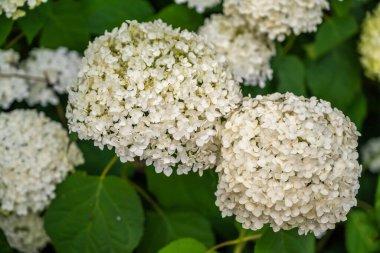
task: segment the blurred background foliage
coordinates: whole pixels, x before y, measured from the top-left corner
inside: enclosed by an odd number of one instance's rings
[[[75,252],[131,252],[137,245],[137,253],[204,253],[215,245],[226,241],[239,242],[236,246],[219,248],[218,252],[292,253],[333,252],[365,253],[380,252],[380,185],[378,188],[378,175],[364,171],[361,180],[361,188],[358,196],[359,206],[351,211],[347,221],[317,240],[312,236],[299,236],[293,231],[283,231],[276,233],[266,228],[258,232],[244,230],[230,218],[222,219],[220,213],[214,204],[217,175],[211,170],[201,177],[197,175],[167,177],[155,173],[153,168],[147,168],[140,162],[122,164],[118,162],[109,173],[116,177],[99,177],[105,167],[114,156],[113,150],[100,150],[90,142],[78,141],[86,160],[77,173],[69,177],[58,189],[58,196],[46,213],[45,226],[54,246],[49,246],[44,252],[70,253]],[[361,144],[373,137],[380,136],[380,85],[364,77],[357,51],[357,43],[363,17],[377,4],[378,0],[331,0],[331,9],[325,16],[324,21],[316,33],[289,37],[285,42],[277,44],[277,55],[272,62],[275,75],[265,88],[242,86],[244,94],[254,96],[261,94],[290,91],[298,95],[313,96],[327,100],[348,115],[362,133]],[[16,21],[0,16],[0,45],[2,49],[13,48],[25,56],[34,47],[56,48],[64,46],[82,53],[92,39],[128,20],[146,21],[160,19],[174,26],[195,31],[203,24],[204,19],[213,13],[222,11],[221,5],[203,14],[199,14],[183,5],[177,5],[169,0],[50,0],[31,11],[27,11],[26,16]],[[66,98],[62,96],[60,109],[49,107],[39,109],[58,121],[66,104]],[[11,252],[2,233],[0,233],[0,252]],[[89,211],[102,220],[95,223],[88,215]],[[27,107],[24,103],[14,107]],[[78,139],[72,134],[73,141]],[[142,211],[138,194],[142,202]],[[144,226],[140,225],[145,218]]]

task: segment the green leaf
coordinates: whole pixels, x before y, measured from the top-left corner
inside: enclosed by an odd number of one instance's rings
[[[152,212],[147,213],[145,227],[145,232],[141,243],[138,249],[138,253],[156,253],[160,249],[169,243],[177,239],[185,237],[190,237],[195,239],[210,247],[214,244],[215,241],[210,222],[202,216],[194,212],[189,212],[171,211],[165,213],[164,216]]]
[[[278,92],[291,92],[297,95],[302,95],[306,96],[306,86],[305,82],[306,76],[305,72],[305,67],[303,63],[297,56],[293,55],[288,55],[290,56],[281,57],[276,61],[275,68],[276,66],[275,72],[278,76],[279,81]]]
[[[380,224],[380,176],[378,176],[377,189],[375,197],[375,205],[376,215],[377,215],[376,217],[379,224]]]
[[[84,9],[85,14],[88,18],[89,28],[91,33],[98,34],[103,34],[106,30],[110,30],[121,25],[121,24],[127,20],[134,20],[143,21],[148,19],[154,14],[154,10],[149,1],[143,0],[106,0],[84,0]]]
[[[354,122],[358,129],[360,131],[367,114],[367,99],[363,92],[361,91],[356,94],[356,95],[354,99],[347,107],[343,109],[344,113],[350,118],[352,122]]]
[[[31,44],[34,39],[42,29],[46,22],[48,18],[45,14],[43,10],[49,10],[48,6],[43,5],[42,6],[33,10],[28,12],[28,14],[21,18],[17,20],[17,23],[20,28],[25,35],[29,44]]]
[[[374,222],[370,214],[360,210],[354,210],[349,213],[348,218],[346,225],[346,229],[345,233],[346,239],[346,246],[349,253],[374,253],[380,251],[380,247],[379,232],[376,227]]]
[[[4,235],[3,231],[0,230],[0,252],[3,253],[11,253],[13,252],[9,244],[8,243],[8,242],[5,235]]]
[[[331,0],[331,6],[333,11],[339,16],[344,16],[348,14],[352,6],[352,0]]]
[[[331,102],[333,106],[341,110],[348,108],[351,103],[355,100],[358,92],[360,92],[361,82],[361,75],[357,63],[357,59],[346,50],[346,47],[332,52],[319,60],[314,62],[310,62],[307,72],[307,83],[313,95],[317,97]]]
[[[62,253],[70,253],[87,252],[96,253],[119,252],[132,252],[139,242],[141,238],[143,230],[143,210],[139,199],[133,188],[125,181],[119,178],[111,177],[101,178],[87,175],[83,173],[75,173],[69,177],[65,182],[58,187],[56,199],[50,205],[45,216],[45,228],[57,252]]]
[[[315,253],[315,237],[310,234],[306,236],[299,236],[296,230],[286,231],[281,230],[281,231],[275,233],[270,229],[268,229],[263,236],[257,242],[255,246],[255,253]]]
[[[64,0],[66,1],[50,2],[50,1],[45,4],[46,10],[46,15],[48,16],[48,20],[43,28],[40,40],[41,46],[52,48],[56,48],[62,46],[68,47],[68,48],[80,51],[84,50],[87,46],[89,39],[89,33],[87,25],[87,19],[85,15],[83,15],[83,8],[82,3],[71,0]]]
[[[217,182],[218,179],[216,174],[209,170],[204,173],[202,177],[195,173],[190,173],[187,175],[172,175],[168,177],[162,174],[155,173],[154,168],[149,167],[146,171],[148,187],[149,191],[156,196],[161,206],[167,209],[182,209],[197,212],[210,219],[216,229],[224,238],[234,234],[236,231],[233,225],[233,219],[222,219],[220,211],[214,204],[216,200],[215,194]]]
[[[306,48],[309,58],[316,59],[322,56],[348,39],[354,35],[358,30],[358,25],[355,19],[352,16],[348,15],[347,16],[341,17],[336,16],[329,19],[321,25],[317,33],[316,38],[314,44],[308,45]]]
[[[159,253],[206,253],[207,249],[203,244],[196,240],[189,238],[183,238],[185,239],[180,239],[173,242],[168,245],[159,251]]]
[[[13,23],[13,21],[12,20],[7,18],[3,15],[1,16],[0,17],[0,47],[6,40],[6,39],[10,33],[12,29]]]
[[[161,10],[153,19],[160,19],[169,24],[175,27],[178,27],[192,31],[195,31],[203,24],[204,20],[203,16],[198,13],[193,9],[190,9],[183,5],[172,4]]]

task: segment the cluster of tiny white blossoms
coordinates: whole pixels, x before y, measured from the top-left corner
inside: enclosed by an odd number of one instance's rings
[[[214,46],[222,61],[227,61],[233,73],[234,77],[237,81],[252,85],[259,85],[260,87],[264,87],[267,80],[272,79],[272,74],[273,72],[270,63],[271,58],[275,55],[275,46],[273,41],[268,39],[265,35],[257,33],[256,31],[250,28],[242,18],[236,16],[213,15],[210,19],[206,20],[205,24],[199,29],[199,34],[207,38]]]
[[[312,32],[316,31],[317,27],[322,21],[323,15],[323,11],[329,9],[329,4],[327,0],[224,0],[224,12],[226,15],[237,16],[241,16],[248,22],[250,26],[254,27],[258,32],[266,34],[271,40],[283,41],[287,36],[293,32],[296,35],[306,32]]]
[[[4,0],[0,1],[0,15],[4,13],[6,17],[16,19],[25,15],[25,10],[24,12],[21,8],[26,5],[31,9],[32,9],[41,4],[47,2],[47,0]]]
[[[81,61],[80,55],[74,51],[70,51],[66,48],[50,49],[39,48],[31,51],[29,57],[25,60],[20,62],[19,55],[12,50],[0,51],[0,107],[4,109],[8,109],[14,101],[20,102],[24,100],[31,106],[38,104],[45,106],[51,104],[56,106],[59,102],[59,98],[56,94],[66,94],[69,86],[76,82],[78,72]]]
[[[365,164],[371,172],[376,173],[380,172],[380,137],[369,140],[362,148],[361,151],[362,156],[363,164]]]
[[[31,51],[27,60],[25,61],[23,66],[28,76],[33,77],[38,77],[35,79],[32,78],[28,80],[30,87],[30,93],[27,99],[29,105],[41,104],[43,106],[50,104],[55,105],[59,103],[59,99],[55,93],[62,94],[67,93],[67,88],[75,83],[81,62],[81,57],[76,51],[70,51],[66,48],[51,49],[39,48]],[[41,79],[43,80],[38,80],[37,78]]]
[[[70,144],[67,133],[60,124],[52,121],[42,114],[34,110],[16,110],[9,113],[0,113],[0,210],[4,213],[13,213],[19,215],[26,215],[30,213],[35,213],[43,210],[55,196],[55,188],[58,183],[62,182],[69,172],[73,170],[75,166],[83,163],[83,158],[80,154],[79,150],[75,144]]]
[[[224,216],[236,215],[236,220],[244,225],[242,227],[257,230],[268,224],[275,230],[298,228],[298,232],[303,235],[312,230],[316,236],[320,236],[328,229],[334,228],[335,223],[346,220],[347,213],[357,202],[355,196],[358,192],[361,167],[358,162],[357,141],[359,135],[354,124],[338,110],[331,107],[330,103],[312,98],[298,97],[290,93],[282,94],[277,93],[267,96],[258,96],[254,99],[245,98],[242,105],[227,121],[221,133],[221,160],[217,168],[219,179],[216,203]]]
[[[14,101],[18,101],[19,102],[25,99],[29,94],[28,90],[28,86],[25,80],[20,78],[14,77],[14,75],[22,74],[25,72],[18,67],[19,59],[20,58],[18,53],[12,50],[0,50],[0,108],[8,109]]]
[[[185,3],[187,2],[189,7],[191,8],[195,8],[197,12],[202,13],[208,8],[213,7],[221,3],[221,0],[175,0],[176,3],[180,4]]]
[[[365,70],[366,75],[370,78],[375,80],[380,81],[380,19],[380,3],[373,12],[374,13],[368,15],[364,21],[362,27],[362,31],[360,40],[359,45],[359,51],[361,55],[361,62]]]
[[[163,172],[167,175],[171,174],[174,166],[178,165],[177,174],[186,174],[191,170],[200,172],[214,166],[216,162],[218,147],[216,136],[223,118],[236,108],[242,97],[239,85],[234,81],[224,65],[220,64],[211,47],[200,37],[193,33],[172,28],[158,19],[158,21],[140,24],[134,21],[124,23],[121,27],[96,39],[85,52],[85,56],[79,75],[79,82],[69,89],[69,101],[66,115],[69,121],[70,130],[78,133],[80,139],[91,139],[95,141],[95,145],[113,147],[123,162],[132,160],[136,157],[146,160],[147,165],[153,164],[158,173]]]
[[[0,215],[0,229],[3,230],[9,244],[12,248],[16,249],[21,252],[26,253],[37,253],[44,248],[49,241],[49,239],[44,229],[43,224],[43,219],[37,214],[30,214],[25,216],[12,215],[6,216]]]

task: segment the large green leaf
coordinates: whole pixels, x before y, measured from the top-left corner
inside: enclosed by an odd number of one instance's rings
[[[306,74],[305,67],[303,63],[297,56],[293,55],[287,56],[278,58],[275,65],[275,73],[277,73],[279,82],[278,91],[281,92],[291,92],[297,95],[302,95],[306,96],[306,83],[305,85]]]
[[[360,131],[367,114],[367,99],[363,92],[361,91],[356,94],[356,95],[353,101],[347,107],[343,109],[344,113],[350,118],[352,122],[354,122],[358,129]]]
[[[11,253],[13,252],[10,246],[9,245],[7,240],[3,232],[3,231],[0,230],[0,252],[3,253]]]
[[[146,20],[154,14],[154,10],[149,1],[145,0],[84,0],[84,12],[88,19],[89,27],[91,33],[99,34],[103,34],[106,30],[110,30],[121,25],[124,21],[129,20],[136,20],[141,21]]]
[[[12,20],[7,18],[3,15],[1,16],[0,17],[0,46],[3,44],[10,33],[12,29],[13,23],[13,21]]]
[[[196,239],[204,244],[208,247],[212,246],[214,243],[214,237],[210,222],[202,216],[196,213],[192,212],[171,211],[161,215],[154,213],[148,213],[146,218],[145,231],[142,241],[138,249],[138,253],[155,253],[167,244],[177,239],[185,237],[190,237]]]
[[[264,234],[257,242],[255,246],[255,253],[313,253],[315,250],[315,237],[310,234],[306,236],[302,236],[298,235],[297,231],[293,230],[289,231],[285,231],[281,230],[281,231],[275,233],[269,228]]]
[[[167,23],[172,25],[175,27],[179,27],[183,29],[187,29],[191,31],[195,31],[202,25],[204,20],[203,16],[198,13],[193,9],[190,9],[183,5],[172,4],[161,10],[158,14],[153,17],[153,19],[160,19]]]
[[[159,253],[206,253],[207,251],[206,247],[203,244],[196,240],[189,238],[183,238],[185,239],[180,239],[173,242],[168,245],[159,251]]]
[[[313,59],[319,58],[346,40],[354,35],[358,30],[358,25],[355,19],[351,15],[341,17],[337,16],[330,18],[322,24],[317,33],[315,43],[307,46],[307,52],[309,57]]]
[[[149,191],[156,196],[160,205],[167,209],[182,209],[195,211],[200,213],[211,220],[218,233],[225,237],[234,236],[235,228],[234,228],[232,219],[222,219],[220,211],[214,204],[216,200],[215,194],[217,182],[217,175],[211,171],[206,171],[201,177],[196,173],[190,173],[187,175],[172,175],[168,177],[162,174],[155,173],[153,168],[148,168],[146,172]]]
[[[337,50],[335,50],[319,60],[314,62],[310,62],[307,73],[307,83],[314,96],[331,102],[333,106],[343,110],[348,107],[355,100],[357,95],[361,88],[361,75],[357,64],[357,60],[354,55],[351,54],[349,48],[344,47]]]
[[[352,0],[343,0],[345,1],[339,0],[331,0],[331,6],[333,11],[339,16],[345,16],[350,13],[349,12],[352,6]]]
[[[359,210],[354,210],[349,213],[347,222],[346,223],[346,246],[349,253],[374,253],[380,252],[380,248],[379,231],[376,227],[375,223],[376,224],[370,214],[370,213]]]
[[[43,27],[46,23],[48,19],[48,17],[46,14],[50,11],[49,6],[50,5],[42,5],[42,6],[33,10],[28,12],[28,14],[21,18],[17,20],[17,23],[20,28],[25,35],[29,44],[30,44],[42,29]]]
[[[62,253],[76,253],[81,252],[85,253],[132,252],[139,242],[141,238],[143,230],[143,210],[139,199],[133,188],[124,180],[114,177],[101,178],[87,175],[83,173],[75,173],[68,178],[63,184],[58,187],[57,193],[57,197],[49,207],[45,216],[45,224],[46,230],[57,252]]]
[[[64,0],[66,1],[50,2],[45,3],[46,9],[43,14],[47,15],[48,19],[42,30],[40,41],[41,46],[54,48],[62,46],[81,51],[87,47],[89,40],[88,21],[83,12],[83,3],[72,0]]]

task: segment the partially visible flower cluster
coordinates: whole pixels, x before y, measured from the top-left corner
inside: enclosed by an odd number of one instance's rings
[[[202,13],[208,8],[213,7],[221,3],[221,0],[175,0],[176,3],[180,4],[185,3],[187,2],[189,7],[191,8],[195,8],[197,12]]]
[[[362,27],[362,31],[360,40],[359,45],[359,51],[361,55],[361,62],[365,70],[366,75],[370,78],[375,80],[380,81],[380,19],[380,3],[373,12],[374,13],[368,15],[364,21]]]
[[[67,93],[67,88],[75,83],[81,62],[81,57],[77,52],[69,50],[65,48],[59,48],[55,50],[49,49],[39,48],[31,51],[29,57],[24,64],[25,71],[28,76],[45,79],[45,81],[36,81],[32,79],[29,80],[30,86],[30,94],[27,100],[28,104],[32,105],[39,104],[43,106],[50,104],[58,104],[59,100],[55,92],[59,94]]]
[[[312,98],[298,97],[290,93],[282,94],[277,93],[267,96],[258,96],[254,99],[248,98],[244,99],[242,107],[229,118],[220,134],[222,146],[220,163],[217,168],[219,179],[216,203],[224,216],[236,215],[236,220],[246,228],[257,230],[268,224],[275,230],[297,228],[300,235],[311,231],[318,237],[328,229],[334,228],[335,223],[346,220],[346,216],[351,207],[357,204],[355,196],[358,192],[361,167],[358,162],[357,143],[358,133],[354,124],[338,110],[331,107],[330,103]]]
[[[81,139],[92,139],[98,147],[114,147],[117,155],[124,161],[129,161],[137,157],[146,160],[147,164],[154,164],[156,171],[170,175],[178,163],[177,174],[187,173],[191,170],[201,172],[215,165],[218,149],[216,136],[223,118],[236,108],[241,100],[240,88],[223,65],[219,63],[213,49],[202,38],[191,32],[174,29],[161,21],[140,24],[132,20],[96,39],[86,51],[78,82],[69,90],[69,102],[66,114],[71,131],[77,132]]]
[[[19,54],[12,50],[0,51],[0,108],[8,109],[13,102],[26,100],[27,103],[32,106],[38,104],[45,106],[49,104],[57,105],[60,102],[56,93],[60,94],[67,93],[67,88],[75,82],[78,74],[81,58],[77,52],[71,51],[65,48],[59,48],[55,50],[51,49],[44,49],[40,48],[32,50],[29,57],[24,61],[19,62],[20,59]]]
[[[364,145],[361,151],[363,163],[364,164],[368,167],[371,172],[375,173],[379,173],[380,171],[380,137],[369,140],[365,145]]]
[[[272,40],[283,41],[287,36],[293,32],[296,35],[306,32],[312,32],[316,31],[317,27],[322,21],[323,11],[329,9],[329,3],[325,0],[224,0],[224,13],[227,15],[236,16],[240,16],[246,20],[249,24],[259,32],[267,35]]]
[[[23,74],[25,72],[18,67],[19,61],[19,54],[12,50],[0,50],[0,108],[8,109],[15,100],[19,102],[25,99],[29,95],[28,86],[25,80],[21,78],[16,77],[16,75]]]
[[[217,52],[220,56],[222,61],[227,61],[233,73],[235,79],[246,84],[257,85],[264,87],[267,80],[272,79],[272,74],[273,72],[270,63],[271,58],[275,55],[275,46],[273,41],[268,39],[266,36],[258,33],[248,25],[244,20],[237,16],[212,15],[210,19],[206,20],[205,24],[199,29],[199,34],[205,37],[214,44]]]
[[[26,5],[31,9],[32,9],[41,4],[47,2],[47,0],[4,0],[0,1],[0,15],[3,13],[9,18],[17,19],[25,15],[25,10],[24,12],[21,8]]]
[[[84,160],[75,144],[69,144],[69,139],[66,132],[59,123],[53,122],[44,115],[33,110],[16,110],[9,113],[0,113],[0,210],[4,213],[13,213],[19,215],[25,215],[42,211],[50,202],[55,195],[55,186],[63,180],[69,172],[73,170],[75,166],[81,164]]]
[[[43,249],[49,241],[49,239],[44,229],[43,224],[43,219],[37,214],[31,214],[24,216],[12,215],[6,216],[0,215],[0,229],[3,230],[6,237],[11,247],[21,252],[26,253],[36,253]]]

